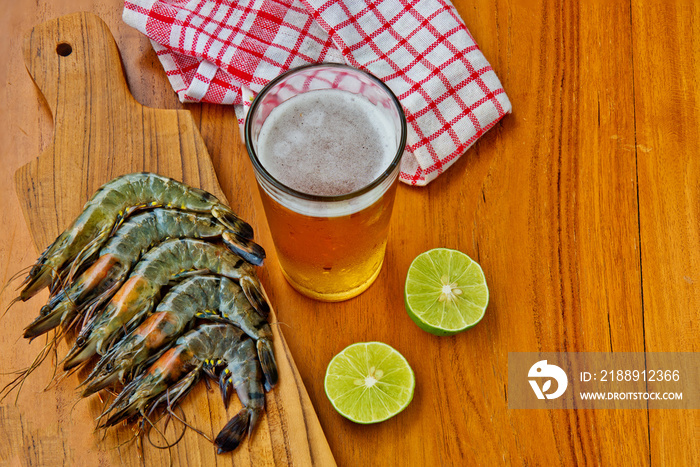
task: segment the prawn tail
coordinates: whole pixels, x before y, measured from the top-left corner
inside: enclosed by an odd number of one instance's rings
[[[228,229],[238,233],[241,237],[248,239],[252,239],[254,235],[253,228],[246,222],[240,218],[229,208],[221,204],[219,204],[211,209],[212,215],[224,226]]]
[[[263,261],[266,256],[264,249],[259,245],[251,240],[244,237],[233,231],[227,231],[222,234],[222,238],[225,245],[229,250],[238,255],[251,264],[258,266],[262,265]]]
[[[245,407],[227,423],[217,436],[214,442],[217,448],[217,453],[220,454],[236,449],[243,440],[250,429],[252,423],[256,423],[253,419],[253,410]]]
[[[262,291],[262,286],[255,276],[251,275],[243,275],[240,280],[240,285],[246,297],[250,303],[263,318],[267,318],[270,312],[270,307]]]
[[[259,339],[256,344],[260,364],[265,378],[265,382],[264,386],[266,391],[270,391],[278,382],[278,371],[272,346],[272,342],[268,339]]]

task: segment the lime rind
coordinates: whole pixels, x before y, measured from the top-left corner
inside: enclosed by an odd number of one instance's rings
[[[386,344],[378,342],[352,344],[335,356],[329,364],[324,381],[324,387],[328,398],[335,409],[343,416],[354,422],[363,424],[378,423],[394,416],[406,408],[412,399],[415,386],[415,375],[405,358],[397,351]],[[369,387],[356,384],[365,380],[370,373],[378,374],[377,370],[382,372],[377,381]]]
[[[481,266],[463,253],[456,250],[439,248],[422,253],[415,258],[408,270],[405,288],[405,303],[407,311],[412,320],[423,330],[438,335],[452,335],[472,327],[483,318],[489,298],[488,290]],[[445,278],[449,284],[456,284],[461,294],[453,296],[451,300],[439,300],[444,290]]]

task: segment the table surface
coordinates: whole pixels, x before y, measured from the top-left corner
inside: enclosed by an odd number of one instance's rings
[[[232,107],[179,104],[146,38],[121,22],[121,1],[6,2],[0,21],[0,118],[1,196],[5,207],[0,211],[0,283],[36,258],[14,188],[14,171],[40,153],[52,139],[52,120],[48,107],[24,68],[21,49],[24,36],[37,23],[71,12],[87,10],[102,16],[117,41],[132,94],[145,106],[191,109],[211,156],[222,187],[234,209],[251,222],[269,255],[260,277],[277,309],[282,328],[338,465],[566,464],[690,465],[700,457],[698,410],[508,410],[508,353],[545,351],[618,352],[699,351],[698,312],[700,305],[700,159],[697,154],[700,119],[700,9],[683,0],[570,2],[543,0],[457,0],[453,2],[504,85],[515,109],[434,182],[425,188],[399,186],[384,267],[375,284],[358,298],[338,304],[318,303],[297,294],[282,277]],[[433,247],[457,248],[481,263],[490,288],[490,302],[484,319],[475,328],[452,337],[436,337],[419,330],[403,310],[403,283],[411,259]],[[30,377],[15,403],[14,395],[0,403],[0,461],[18,465],[107,464],[114,462],[91,429],[57,419],[57,400],[51,389],[41,392],[52,372],[47,363]],[[323,391],[323,375],[332,356],[353,342],[377,340],[391,344],[407,358],[416,373],[415,399],[403,413],[381,424],[364,426],[347,421],[335,412]],[[23,342],[20,330],[37,315],[42,297],[13,307],[0,322],[0,373],[27,366],[40,345]],[[5,309],[14,293],[6,288],[0,298],[0,308]]]

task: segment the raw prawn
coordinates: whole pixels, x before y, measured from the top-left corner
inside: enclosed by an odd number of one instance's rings
[[[264,409],[263,375],[258,363],[254,343],[237,328],[229,324],[204,324],[177,339],[176,344],[151,365],[146,372],[127,385],[99,418],[106,418],[101,427],[113,426],[121,421],[149,417],[159,406],[167,405],[170,410],[188,393],[203,373],[218,380],[223,400],[227,407],[232,387],[236,390],[243,407],[225,426],[214,440],[219,453],[230,451],[236,448],[247,434],[251,435]]]
[[[147,252],[136,266],[124,284],[105,307],[82,331],[64,361],[64,369],[68,370],[86,361],[96,353],[102,355],[122,336],[124,330],[128,332],[138,326],[153,309],[159,297],[161,288],[170,282],[194,273],[213,273],[237,280],[248,300],[263,317],[269,313],[269,306],[263,294],[261,285],[252,266],[239,257],[223,247],[195,239],[170,239]]]
[[[269,324],[252,308],[239,285],[225,277],[215,276],[196,276],[187,279],[172,288],[158,305],[154,313],[150,316],[127,336],[112,347],[96,365],[92,372],[81,385],[86,387],[83,392],[84,397],[104,388],[112,385],[118,381],[124,383],[131,379],[133,375],[141,373],[142,368],[171,345],[176,339],[192,326],[197,317],[228,322],[235,325],[255,341],[259,360],[265,377],[265,386],[268,391],[277,383],[278,375],[272,345],[273,336]]]
[[[260,265],[266,253],[260,246],[236,232],[230,230],[209,214],[202,214],[186,212],[170,209],[157,208],[134,216],[125,221],[102,248],[96,261],[69,285],[54,295],[42,309],[39,317],[24,330],[24,337],[32,339],[62,324],[68,329],[84,309],[96,310],[108,301],[125,281],[132,267],[140,257],[155,245],[169,238],[199,238],[210,239],[220,237],[228,248],[253,264]]]
[[[124,175],[116,178],[102,186],[85,205],[83,211],[73,222],[41,255],[33,266],[22,284],[23,288],[18,299],[25,301],[29,299],[45,286],[51,286],[52,292],[56,291],[62,279],[79,271],[82,265],[94,257],[119,223],[136,210],[161,206],[178,208],[183,210],[210,214],[231,230],[239,233],[242,237],[250,239],[253,235],[252,228],[213,195],[205,191],[157,174],[143,172]]]

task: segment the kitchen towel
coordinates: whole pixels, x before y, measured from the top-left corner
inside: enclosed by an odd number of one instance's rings
[[[426,185],[447,169],[482,135],[511,110],[511,105],[498,78],[449,0],[394,0],[372,1],[298,0],[126,0],[123,16],[125,22],[149,37],[172,85],[182,102],[207,102],[234,105],[241,128],[253,97],[272,79],[291,68],[312,63],[325,62],[344,63],[371,73],[385,82],[398,97],[404,109],[408,124],[407,145],[401,167],[400,180],[411,185]]]

